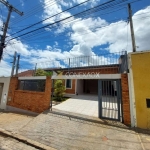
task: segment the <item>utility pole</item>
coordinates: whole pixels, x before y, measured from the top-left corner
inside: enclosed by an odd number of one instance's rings
[[[8,7],[9,12],[8,13],[7,19],[4,27],[3,34],[4,35],[1,35],[0,51],[0,60],[1,62],[3,51],[3,50],[5,47],[5,40],[7,31],[10,18],[12,11],[16,12],[17,13],[22,16],[23,14],[23,12],[21,12],[15,8],[10,4],[9,3],[9,2],[4,0],[0,0],[1,4],[2,3],[7,7]]]
[[[14,72],[16,61],[17,52],[15,51],[14,55],[14,59],[12,63],[13,63],[12,65],[11,78],[14,74]]]
[[[133,25],[132,14],[131,6],[129,2],[128,7],[129,18],[130,24],[131,36],[132,40],[132,44],[133,52],[136,52],[136,47],[135,38]]]
[[[19,64],[20,56],[19,54],[17,58],[16,71],[16,76],[18,76]]]
[[[33,76],[36,76],[37,64],[36,62],[35,68],[33,72]]]

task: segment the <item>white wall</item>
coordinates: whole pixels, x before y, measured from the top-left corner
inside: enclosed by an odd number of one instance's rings
[[[0,101],[0,109],[6,109],[6,106],[8,93],[10,80],[10,77],[0,77],[0,83],[3,83],[3,88],[2,95]]]

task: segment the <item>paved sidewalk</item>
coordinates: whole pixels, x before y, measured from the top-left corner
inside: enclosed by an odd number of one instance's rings
[[[143,146],[143,149],[146,150],[150,150],[150,129],[147,133],[146,131],[144,135],[144,133],[138,133],[140,139]]]
[[[16,132],[20,129],[27,125],[33,118],[34,120],[34,117],[32,116],[18,114],[12,113],[0,112],[0,128],[2,128],[6,130]]]
[[[12,138],[8,137],[0,136],[0,149],[3,150],[37,150],[37,149],[33,147],[18,141]]]
[[[18,131],[18,134],[20,134],[28,138],[36,141],[59,150],[72,150],[70,149],[77,150],[110,150],[127,150],[125,149],[132,150],[143,150],[142,144],[139,138],[139,135],[134,131],[127,129],[129,128],[122,129],[118,127],[113,127],[83,120],[59,115],[50,113],[41,114],[33,120],[26,126]]]
[[[36,117],[32,117],[18,114],[8,113],[0,113],[0,128],[4,128],[6,133],[8,132],[9,138],[4,137],[0,135],[0,149],[10,150],[14,149],[35,149],[36,146],[42,147],[47,147],[56,149],[61,150],[94,150],[124,150],[128,149],[129,150],[150,150],[150,131],[146,131],[145,134],[138,130],[140,132],[138,133],[125,126],[120,123],[115,123],[108,121],[99,120],[98,118],[88,117],[84,115],[80,115],[73,113],[64,113],[64,116],[62,111],[56,111],[56,113],[48,111]],[[3,133],[3,129],[1,129],[1,133]],[[27,145],[28,142],[31,145]],[[15,139],[11,138],[14,137]]]

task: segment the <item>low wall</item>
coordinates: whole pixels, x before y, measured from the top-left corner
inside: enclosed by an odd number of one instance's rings
[[[12,79],[11,77],[9,91],[8,96],[8,100],[7,105],[22,109],[27,110],[38,113],[40,113],[48,109],[50,105],[51,93],[51,78],[49,77],[46,78],[45,92],[39,92],[29,91],[21,90],[17,90],[18,86],[18,79],[17,77],[13,77]]]

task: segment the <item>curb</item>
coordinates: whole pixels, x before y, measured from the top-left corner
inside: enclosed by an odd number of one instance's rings
[[[21,142],[36,148],[43,150],[56,150],[56,149],[45,145],[33,140],[27,138],[21,135],[11,132],[7,131],[4,129],[0,128],[0,134],[2,134],[17,140]]]

